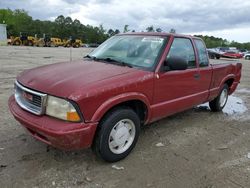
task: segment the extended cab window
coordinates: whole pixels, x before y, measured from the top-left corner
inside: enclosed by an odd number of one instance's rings
[[[195,43],[198,53],[199,65],[200,67],[204,67],[208,66],[209,63],[207,53],[206,48],[203,42],[199,39],[195,39],[195,41],[194,39]]]
[[[175,38],[173,42],[169,52],[167,58],[172,57],[180,57],[185,59],[188,63],[188,68],[195,68],[196,66],[195,55],[194,51],[193,46],[190,40],[186,38]]]

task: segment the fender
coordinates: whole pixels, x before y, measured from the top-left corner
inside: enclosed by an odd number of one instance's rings
[[[151,111],[150,104],[148,99],[144,94],[136,92],[131,92],[127,93],[121,94],[111,98],[106,101],[100,106],[98,108],[94,114],[91,119],[91,122],[98,122],[103,116],[106,112],[116,105],[117,105],[123,102],[134,100],[139,100],[145,104],[147,108],[148,112],[148,114],[146,119],[146,123],[148,122],[151,116]]]
[[[230,79],[234,79],[235,81],[235,75],[234,74],[230,74],[228,75],[224,78],[222,80],[219,86],[219,91],[220,91],[226,81]]]

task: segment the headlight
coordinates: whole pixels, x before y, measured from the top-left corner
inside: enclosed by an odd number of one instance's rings
[[[80,121],[80,117],[77,111],[73,105],[68,101],[63,99],[51,96],[48,96],[47,100],[46,113],[47,115],[55,117],[60,119],[74,122],[78,122]]]

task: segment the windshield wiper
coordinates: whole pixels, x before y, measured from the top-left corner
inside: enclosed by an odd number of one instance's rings
[[[117,60],[109,57],[103,58],[99,58],[95,56],[87,55],[85,56],[84,57],[84,58],[88,58],[93,60],[96,61],[103,61],[108,62],[122,66],[126,66],[132,68],[133,66],[129,64],[122,61]]]
[[[94,59],[98,61],[99,60],[108,62],[119,65],[124,66],[126,66],[132,68],[133,66],[125,62],[121,61],[108,57],[106,58],[96,58]]]
[[[84,58],[87,58],[91,59],[96,60],[96,57],[94,56],[93,56],[88,55],[84,56]]]

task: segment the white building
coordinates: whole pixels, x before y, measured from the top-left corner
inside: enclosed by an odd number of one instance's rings
[[[6,24],[0,24],[0,46],[3,45],[7,45],[7,35]]]

